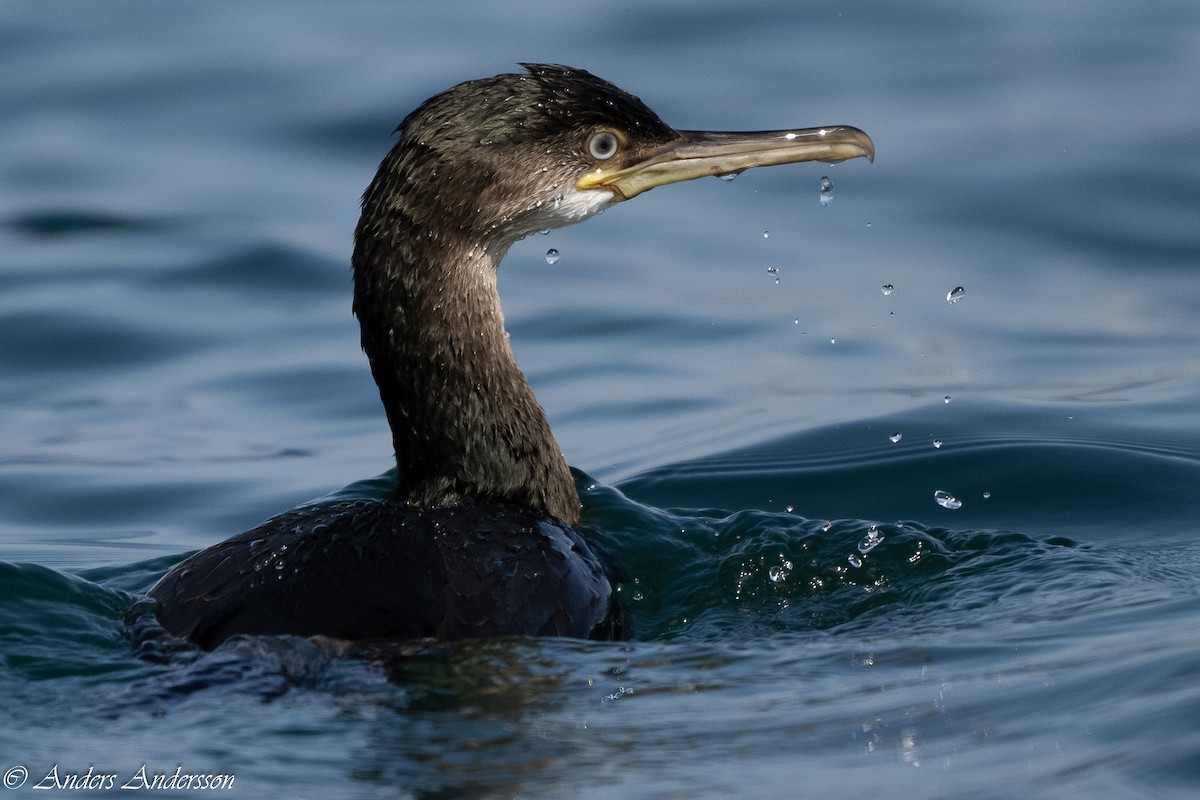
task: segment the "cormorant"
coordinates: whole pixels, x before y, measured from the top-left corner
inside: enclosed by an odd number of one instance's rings
[[[164,629],[208,649],[235,634],[321,635],[341,639],[456,639],[508,634],[582,637],[612,634],[613,582],[610,562],[572,528],[580,523],[580,503],[571,474],[534,393],[516,364],[506,335],[496,286],[499,263],[511,244],[529,234],[574,223],[659,185],[769,165],[812,160],[832,162],[875,154],[871,139],[859,129],[842,126],[748,133],[676,131],[638,99],[583,70],[554,65],[522,64],[526,71],[461,83],[421,104],[397,127],[398,139],[365,192],[353,248],[354,313],[391,430],[397,464],[397,487],[392,499],[353,501],[289,512],[185,559],[149,590]]]

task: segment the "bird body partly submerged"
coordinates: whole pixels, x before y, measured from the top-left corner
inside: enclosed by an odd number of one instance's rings
[[[423,509],[398,501],[357,500],[287,513],[186,559],[153,593],[160,605],[159,620],[166,629],[209,649],[234,634],[321,635],[345,640],[435,638],[448,640],[509,634],[587,637],[596,629],[607,638],[618,624],[615,614],[607,627],[612,597],[606,565],[574,529],[543,513],[503,506],[469,506]]]
[[[392,500],[347,502],[294,511],[187,558],[149,590],[164,629],[209,648],[236,634],[320,635],[345,639],[449,639],[501,635],[612,636],[619,613],[613,604],[615,571],[572,527],[580,523],[580,505],[573,479],[546,419],[509,346],[496,286],[498,265],[512,243],[535,232],[575,222],[658,185],[761,166],[809,160],[836,161],[874,154],[870,139],[855,128],[837,127],[751,133],[674,131],[636,98],[584,71],[549,65],[526,65],[527,72],[465,82],[426,101],[399,125],[397,141],[365,193],[353,251],[354,305],[365,350],[387,415],[397,459],[397,486]]]

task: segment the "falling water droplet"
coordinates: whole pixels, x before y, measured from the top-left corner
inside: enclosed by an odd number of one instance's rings
[[[872,227],[872,223],[868,221],[866,224],[867,229]]]
[[[832,336],[830,340],[831,345],[837,344],[836,343],[836,338],[832,338]]]
[[[898,443],[902,438],[902,432],[895,432],[888,437],[892,443]]]
[[[763,237],[764,239],[769,238],[769,231],[766,231],[766,229],[763,233]]]
[[[938,490],[934,494],[935,501],[941,506],[948,509],[953,510],[960,509],[963,503],[946,491]]]
[[[775,277],[775,282],[777,285],[780,281],[780,273],[779,269],[773,266],[769,266],[767,269],[767,273]]]
[[[553,247],[547,250],[545,257],[547,264],[554,265],[559,260],[560,256],[559,251]]]
[[[934,439],[933,442],[933,447],[936,449],[940,449],[942,446],[942,441],[939,439]]]
[[[884,284],[881,288],[882,294],[886,296],[891,295],[894,291],[894,286],[891,284]]]
[[[832,201],[832,182],[829,177],[823,176],[820,180],[820,201],[822,206],[828,206]]]
[[[991,492],[989,491],[984,491],[982,495],[983,499],[989,499],[991,496]]]
[[[958,286],[948,293],[946,297],[947,302],[952,303],[957,303],[964,297],[965,293],[964,287]]]
[[[791,513],[794,511],[794,507],[791,505],[787,505],[785,510],[789,513]]]
[[[948,395],[944,396],[943,401],[945,404],[949,404],[951,401],[951,396]]]

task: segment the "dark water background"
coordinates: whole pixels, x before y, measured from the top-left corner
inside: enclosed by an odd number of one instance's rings
[[[1193,2],[619,3],[564,4],[8,3],[0,7],[0,765],[21,796],[49,773],[233,773],[233,796],[360,797],[1196,797],[1200,781],[1200,7]],[[511,70],[517,60],[567,62],[623,85],[680,128],[750,129],[849,123],[873,134],[878,162],[795,166],[661,189],[582,225],[520,243],[505,260],[501,285],[514,346],[580,479],[588,529],[621,557],[637,580],[625,589],[636,642],[496,641],[384,664],[324,659],[301,642],[265,641],[163,665],[136,657],[121,619],[135,598],[180,557],[302,502],[387,469],[390,443],[349,310],[348,256],[357,203],[402,116],[426,96],[461,80]],[[933,502],[940,489],[962,501],[955,511]],[[817,199],[824,175],[833,181],[832,204]]]

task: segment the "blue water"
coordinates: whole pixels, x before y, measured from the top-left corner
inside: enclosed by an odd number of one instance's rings
[[[1200,100],[1200,7],[1190,0],[1086,4],[1020,0],[990,7],[928,1],[900,5],[828,3],[448,4],[6,4],[0,7],[0,729],[0,768],[22,796],[129,796],[119,788],[33,793],[50,776],[184,772],[236,776],[222,796],[369,797],[1194,797],[1200,789]],[[503,264],[502,292],[513,345],[578,476],[588,533],[617,553],[635,579],[622,589],[636,637],[626,644],[508,639],[369,659],[330,659],[303,640],[257,640],[203,655],[136,649],[123,617],[143,591],[184,554],[389,467],[390,440],[350,313],[348,257],[358,198],[390,144],[389,131],[421,99],[458,81],[509,70],[521,59],[580,65],[631,90],[678,128],[750,129],[852,123],[874,136],[877,162],[794,166],[660,189],[578,226],[519,243]],[[821,176],[834,184],[829,206],[818,199]]]

